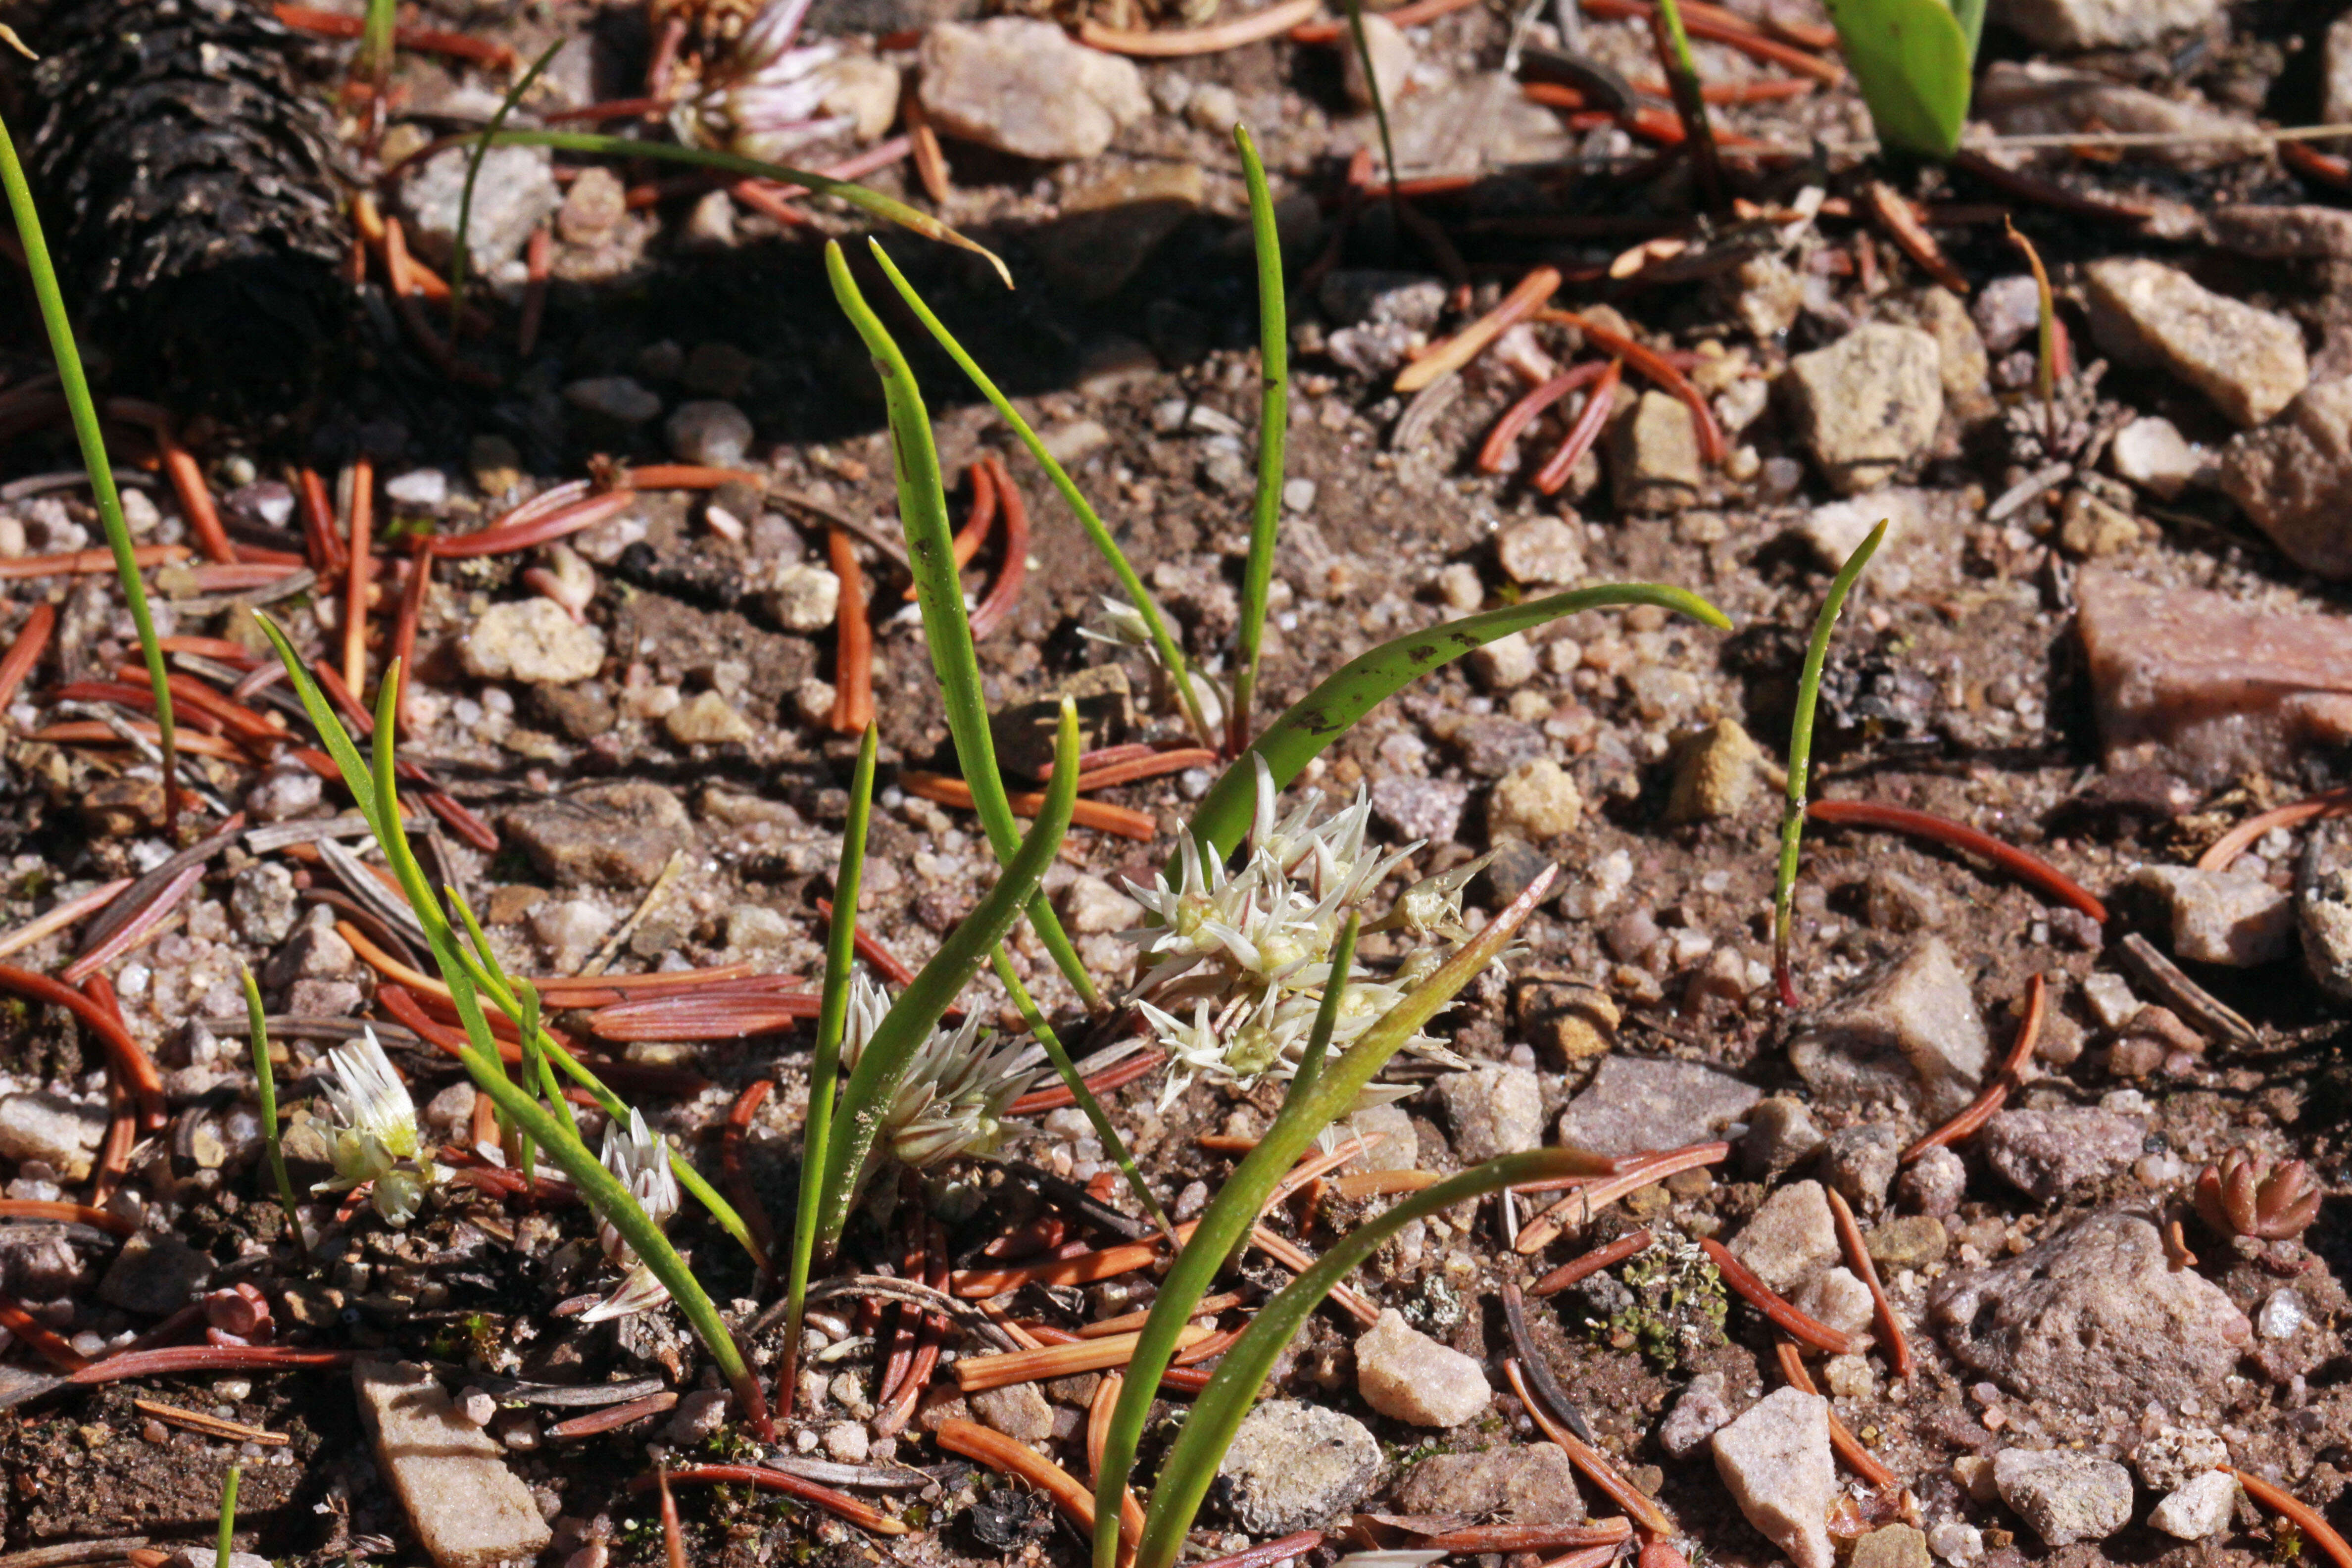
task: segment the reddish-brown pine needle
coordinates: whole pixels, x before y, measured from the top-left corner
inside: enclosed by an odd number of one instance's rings
[[[430,586],[433,557],[428,536],[416,538],[412,547],[408,574],[397,606],[393,640],[392,659],[401,672],[401,682],[395,702],[395,731],[402,736],[412,733],[415,726],[411,698],[415,639],[419,627],[424,602]]]
[[[509,70],[518,63],[513,49],[441,29],[402,26],[395,28],[394,40],[399,47],[471,60],[494,68]],[[271,8],[278,22],[290,28],[325,37],[357,38],[364,30],[363,17],[280,3]]]
[[[2352,814],[2352,786],[2338,786],[2312,796],[2261,812],[2242,821],[2207,848],[2194,864],[2201,871],[2227,870],[2246,848],[2272,829],[2294,826],[2312,820]],[[4,667],[0,667],[0,706],[5,706],[7,686]]]
[[[1106,766],[1080,772],[1076,787],[1082,794],[1194,768],[1214,768],[1221,760],[1217,753],[1205,748],[1186,747],[1150,752],[1144,756],[1120,761]]]
[[[1502,471],[1507,454],[1528,425],[1548,407],[1601,375],[1607,367],[1604,362],[1595,361],[1578,365],[1534,387],[1506,411],[1483,445],[1475,464],[1479,471],[1491,474]]]
[[[1728,455],[1727,443],[1705,398],[1669,357],[1605,327],[1599,326],[1573,311],[1546,310],[1538,318],[1579,327],[1592,348],[1623,359],[1633,369],[1678,399],[1689,409],[1700,444],[1702,458],[1711,466],[1719,466]]]
[[[1832,1446],[1841,1458],[1870,1485],[1882,1489],[1898,1485],[1899,1478],[1866,1449],[1832,1411],[1827,1415]],[[1776,1345],[1778,1359],[1786,1380],[1801,1393],[1818,1396],[1818,1389],[1802,1363],[1797,1345],[1784,1339]]]
[[[1157,837],[1157,822],[1148,815],[1106,803],[1081,799],[1076,803],[1072,816],[1073,824],[1146,842]],[[963,781],[919,771],[902,773],[899,782],[904,792],[941,804],[971,809],[972,803],[970,788]],[[1045,795],[1035,792],[1014,792],[1007,795],[1011,809],[1017,816],[1033,817],[1044,808]]]
[[[1968,279],[1948,261],[1908,200],[1884,181],[1871,181],[1864,190],[1871,211],[1905,254],[1939,284],[1958,294],[1969,292]]]
[[[67,1379],[75,1384],[95,1384],[131,1378],[193,1373],[258,1371],[347,1366],[361,1352],[351,1351],[316,1351],[271,1346],[205,1345],[126,1352],[95,1362]]]
[[[1536,474],[1531,482],[1539,494],[1552,495],[1567,486],[1578,464],[1593,447],[1614,410],[1614,396],[1622,375],[1624,361],[1613,357],[1603,366],[1586,402],[1559,448]]]
[[[1024,502],[1003,463],[992,454],[982,460],[990,472],[1003,522],[1003,559],[995,583],[970,619],[974,640],[984,637],[1009,616],[1017,603],[1028,573],[1029,520]]]
[[[551,508],[531,510],[530,503],[497,524],[472,534],[435,537],[431,545],[435,554],[448,559],[469,558],[509,552],[550,542],[604,522],[627,510],[638,499],[635,489],[624,489]]]
[[[231,563],[238,559],[236,551],[226,534],[199,464],[177,441],[166,421],[159,421],[152,428],[164,466],[191,531],[206,557],[216,563]]]
[[[1094,1497],[1062,1468],[1024,1444],[964,1419],[950,1419],[940,1426],[935,1438],[942,1448],[1019,1479],[1045,1492],[1084,1532],[1091,1532],[1094,1523]],[[1142,1510],[1130,1495],[1124,1500],[1119,1530],[1123,1551],[1130,1552],[1141,1537]]]
[[[1167,1059],[1165,1052],[1155,1047],[1147,1049],[1082,1079],[1089,1092],[1097,1098],[1147,1075]],[[1076,1099],[1066,1085],[1056,1083],[1019,1097],[1007,1107],[1007,1114],[1016,1116],[1037,1115],[1076,1104]]]
[[[30,1347],[59,1373],[78,1373],[89,1365],[90,1362],[58,1334],[34,1318],[14,1300],[0,1295],[0,1327]]]
[[[723,1188],[743,1220],[762,1258],[774,1258],[774,1237],[766,1208],[751,1185],[741,1163],[742,1143],[759,1109],[775,1088],[773,1080],[762,1079],[748,1086],[735,1102],[722,1128],[719,1152]]]
[[[919,96],[911,93],[901,96],[900,110],[911,142],[913,161],[927,198],[937,207],[944,207],[952,195],[949,169],[939,136],[923,109]]]
[[[759,1489],[781,1492],[815,1505],[863,1529],[877,1534],[896,1535],[908,1533],[908,1526],[877,1511],[854,1497],[785,1472],[751,1465],[710,1465],[687,1467],[669,1472],[668,1479],[675,1484],[707,1483],[750,1485]],[[654,1477],[643,1477],[632,1484],[631,1490],[641,1491],[654,1488]]]
[[[55,606],[45,600],[35,603],[5,657],[0,657],[0,714],[5,714],[29,672],[36,667],[50,641],[57,619]]]
[[[2337,1568],[2352,1568],[2352,1546],[2312,1508],[2267,1480],[2241,1468],[2232,1470],[2243,1490],[2255,1502],[2284,1516],[2329,1556]]]
[[[366,679],[366,613],[372,548],[373,470],[372,459],[362,454],[355,459],[350,471],[349,513],[346,532],[348,559],[344,594],[341,672],[345,685],[354,695],[364,691]]]
[[[1540,1298],[1553,1295],[1602,1269],[1611,1267],[1647,1248],[1654,1240],[1652,1232],[1644,1226],[1604,1246],[1593,1249],[1545,1275],[1528,1291],[1530,1296]]]
[[[860,924],[855,924],[853,930],[854,949],[857,956],[874,967],[894,984],[902,987],[912,984],[916,973],[901,961],[885,945]],[[833,911],[831,900],[820,898],[815,902],[820,914],[830,921]]]
[[[612,1405],[590,1414],[562,1421],[549,1427],[545,1435],[551,1440],[563,1441],[611,1432],[675,1407],[678,1401],[677,1393],[667,1390],[635,1400]]]
[[[85,575],[116,571],[116,563],[110,549],[103,547],[70,552],[0,560],[0,580],[11,581],[54,575]],[[191,552],[186,546],[174,544],[146,544],[133,547],[133,565],[146,569],[186,560]]]
[[[297,490],[310,565],[323,578],[341,576],[347,570],[348,553],[334,526],[332,504],[323,479],[315,470],[305,468],[298,476]]]
[[[2011,1049],[1992,1080],[1989,1082],[1971,1104],[1950,1121],[1912,1143],[1900,1156],[1900,1163],[1910,1164],[1932,1148],[1957,1142],[1975,1133],[2001,1106],[2020,1081],[2020,1077],[2035,1047],[2046,1011],[2046,984],[2039,973],[2029,977],[2024,1013]]]
[[[1568,1178],[1576,1184],[1566,1197],[1521,1227],[1514,1249],[1524,1255],[1532,1255],[1554,1240],[1571,1219],[1580,1221],[1608,1204],[1683,1171],[1718,1163],[1728,1156],[1729,1143],[1718,1141],[1647,1156],[1631,1157],[1616,1161],[1617,1172],[1601,1179]],[[1546,1184],[1530,1184],[1519,1191],[1551,1190]]]
[[[2028,885],[2104,924],[2108,916],[2104,903],[2044,859],[1969,826],[1927,812],[1879,803],[1843,800],[1816,800],[1807,807],[1808,816],[1826,824],[1882,828],[1907,833],[1983,857]]]
[[[605,1006],[590,1015],[589,1032],[599,1039],[615,1042],[730,1040],[782,1032],[818,1015],[821,998],[812,993],[776,991],[712,994],[707,991],[698,994],[646,998]]]
[[[845,529],[828,528],[828,555],[838,582],[835,700],[829,719],[832,729],[837,733],[862,734],[873,721],[873,634],[867,613],[865,578],[856,555],[855,540]]]
[[[1176,58],[1218,53],[1277,37],[1315,17],[1322,10],[1322,0],[1285,0],[1229,22],[1192,29],[1133,30],[1111,27],[1090,20],[1081,23],[1078,39],[1089,47],[1137,57]]]
[[[100,1037],[113,1064],[138,1101],[143,1131],[159,1131],[167,1122],[163,1079],[152,1059],[109,1010],[71,987],[48,977],[10,965],[0,964],[0,990],[45,1005],[64,1006]]]
[[[1656,1536],[1670,1537],[1675,1533],[1674,1523],[1658,1504],[1617,1472],[1605,1457],[1566,1428],[1556,1413],[1532,1393],[1517,1356],[1506,1358],[1504,1364],[1507,1378],[1527,1411],[1546,1436],[1566,1451],[1577,1468],[1628,1513],[1643,1530]]]
[[[1858,1225],[1845,1198],[1833,1187],[1826,1187],[1826,1194],[1851,1269],[1866,1286],[1873,1301],[1874,1319],[1885,1345],[1896,1378],[1908,1381],[1913,1370],[1913,1357],[1903,1329],[1886,1295]]]
[[[1848,1336],[1812,1319],[1775,1292],[1714,1238],[1703,1238],[1700,1244],[1728,1285],[1785,1331],[1831,1354],[1851,1354],[1852,1343]]]
[[[1494,309],[1449,339],[1434,344],[1399,372],[1391,389],[1401,394],[1415,393],[1467,364],[1514,323],[1540,309],[1559,288],[1563,276],[1554,268],[1540,266],[1531,270]]]
[[[1722,44],[1760,60],[1797,72],[1833,87],[1844,81],[1843,67],[1797,47],[1765,37],[1753,24],[1717,9],[1685,2],[1680,8],[1686,31],[1692,37]],[[1581,0],[1584,13],[1601,19],[1649,20],[1656,9],[1645,0]]]

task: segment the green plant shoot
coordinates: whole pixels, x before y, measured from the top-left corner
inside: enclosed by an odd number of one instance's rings
[[[257,982],[249,968],[240,965],[240,975],[248,1008],[250,1047],[258,1087],[258,1111],[264,1132],[268,1159],[275,1186],[298,1252],[304,1246],[295,1194],[284,1155],[281,1126],[278,1111],[273,1064],[270,1058],[265,1011]]]
[[[1968,24],[1945,0],[1828,0],[1842,47],[1885,148],[1941,162],[1955,153],[1969,105],[1976,32],[1981,22],[1983,0],[1959,0],[1969,13]]]
[[[518,104],[555,58],[567,40],[559,36],[505,95],[470,153],[462,189],[456,236],[451,258],[449,340],[452,350],[458,343],[468,278],[470,219],[474,195],[481,164],[497,136]]]
[[[395,45],[398,0],[368,0],[365,9],[361,46],[356,61],[359,72],[376,93],[378,112],[383,109],[383,96],[389,78]]]
[[[1774,951],[1776,981],[1784,1006],[1799,1006],[1789,960],[1791,902],[1798,868],[1807,795],[1811,740],[1822,674],[1833,628],[1850,591],[1885,536],[1889,522],[1883,519],[1856,548],[1835,576],[1818,616],[1801,668],[1788,754],[1788,775],[1774,900]]]
[[[1249,551],[1244,570],[1226,752],[1238,754],[1248,742],[1285,484],[1288,378],[1286,308],[1283,260],[1272,199],[1260,156],[1246,128],[1236,124],[1233,133],[1245,173],[1255,258],[1261,337],[1261,405],[1257,473]]]
[[[233,1540],[242,1466],[232,1462],[226,1476],[219,1510],[216,1550],[216,1568],[229,1568],[233,1553]]]

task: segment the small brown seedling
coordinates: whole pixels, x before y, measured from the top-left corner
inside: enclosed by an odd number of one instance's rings
[[[2275,1240],[2296,1238],[2315,1219],[2323,1194],[2304,1161],[2289,1161],[2273,1169],[2265,1156],[2240,1148],[2228,1153],[2218,1166],[2207,1166],[2198,1180],[2194,1200],[2200,1216],[2218,1233]]]

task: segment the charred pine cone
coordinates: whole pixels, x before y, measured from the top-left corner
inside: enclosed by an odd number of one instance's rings
[[[284,414],[315,389],[343,326],[350,295],[335,271],[344,246],[333,132],[323,105],[299,81],[296,65],[305,46],[260,6],[243,0],[59,0],[38,26],[31,163],[69,300],[116,362],[116,385],[240,416]]]

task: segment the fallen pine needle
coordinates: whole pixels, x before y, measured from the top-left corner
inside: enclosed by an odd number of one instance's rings
[[[1157,836],[1156,821],[1146,814],[1100,802],[1079,799],[1073,807],[1072,821],[1077,825],[1148,843]],[[963,781],[929,773],[911,771],[900,774],[899,784],[905,792],[940,804],[970,809],[973,804],[970,788]],[[1006,796],[1011,810],[1017,816],[1033,817],[1044,808],[1045,795],[1034,792],[1015,792]]]
[[[1808,816],[1825,824],[1885,828],[1915,835],[1983,857],[2031,886],[2104,924],[2109,916],[2101,901],[2044,859],[1972,827],[1926,812],[1878,803],[1841,800],[1815,800],[1807,808]]]
[[[2298,801],[2277,806],[2246,818],[2218,839],[2200,855],[2194,866],[2200,871],[2226,871],[2247,847],[2273,828],[2294,826],[2312,820],[2352,814],[2352,785],[2340,786]],[[0,674],[0,706],[5,706],[7,683],[5,674]]]
[[[1202,28],[1159,31],[1113,28],[1090,21],[1080,24],[1078,40],[1088,47],[1118,54],[1155,58],[1179,58],[1220,52],[1277,37],[1319,16],[1323,0],[1286,0],[1234,20]]]
[[[1522,1226],[1514,1248],[1523,1255],[1533,1255],[1558,1237],[1572,1215],[1585,1219],[1608,1204],[1683,1171],[1719,1163],[1729,1154],[1729,1143],[1719,1141],[1664,1152],[1631,1164],[1613,1175],[1584,1184]]]
[[[1049,1345],[1040,1349],[966,1357],[954,1363],[953,1371],[960,1390],[966,1394],[1127,1366],[1139,1338],[1139,1331],[1092,1338],[1083,1338],[1074,1343]],[[1213,1331],[1189,1324],[1179,1332],[1179,1349],[1187,1349],[1213,1336]]]
[[[1563,278],[1558,269],[1541,265],[1531,270],[1495,308],[1450,338],[1440,342],[1400,371],[1391,388],[1401,394],[1415,393],[1467,364],[1507,328],[1543,306],[1559,288]]]
[[[1818,1321],[1786,1301],[1714,1238],[1703,1238],[1700,1245],[1728,1285],[1785,1331],[1832,1354],[1850,1354],[1853,1346],[1848,1336]]]
[[[1028,1482],[1045,1493],[1085,1534],[1094,1529],[1094,1497],[1064,1469],[1023,1443],[964,1419],[951,1418],[941,1424],[935,1436],[940,1447]],[[1122,1560],[1130,1555],[1141,1536],[1142,1511],[1130,1494],[1124,1498],[1119,1529]]]
[[[1139,1331],[1148,1320],[1150,1309],[1145,1308],[1112,1318],[1100,1320],[1083,1325],[1076,1332],[1082,1341]],[[1234,1291],[1204,1298],[1192,1308],[1193,1318],[1211,1317],[1244,1304],[1248,1299],[1244,1292]]]
[[[2327,1553],[2337,1568],[2352,1568],[2352,1547],[2315,1510],[2272,1483],[2243,1469],[2233,1469],[2233,1473],[2247,1495],[2257,1503],[2284,1516]]]
[[[0,956],[9,955],[73,924],[104,908],[132,885],[133,878],[113,879],[64,902],[23,925],[0,935]]]
[[[2020,1081],[2020,1076],[2037,1042],[2046,1010],[2046,983],[2038,972],[2029,978],[2024,1014],[2011,1050],[1994,1077],[1969,1107],[1946,1123],[1922,1137],[1901,1152],[1899,1163],[1908,1165],[1933,1148],[1958,1142],[1975,1133],[2000,1107]]]
[[[676,1391],[666,1390],[642,1398],[609,1406],[549,1426],[545,1435],[551,1440],[562,1440],[607,1433],[674,1407],[679,1401]]]
[[[1851,1268],[1864,1282],[1872,1298],[1875,1321],[1885,1341],[1895,1377],[1907,1381],[1913,1372],[1913,1358],[1906,1338],[1881,1281],[1859,1226],[1846,1200],[1833,1186],[1824,1189]]]
[[[201,1412],[183,1408],[135,1397],[131,1402],[135,1409],[163,1421],[213,1436],[271,1447],[288,1446],[291,1440],[288,1435],[272,1432]]]
[[[1540,1278],[1528,1293],[1539,1299],[1556,1294],[1586,1278],[1646,1249],[1654,1241],[1653,1233],[1645,1226],[1575,1258]]]
[[[1827,1416],[1832,1449],[1871,1486],[1882,1489],[1895,1487],[1900,1479],[1872,1454],[1860,1442],[1832,1410]],[[1819,1392],[1803,1363],[1797,1345],[1784,1338],[1776,1346],[1779,1363],[1789,1384],[1802,1393],[1819,1397]]]
[[[668,1472],[668,1481],[677,1485],[698,1482],[748,1484],[759,1489],[781,1492],[815,1505],[870,1532],[887,1535],[908,1534],[909,1527],[849,1495],[783,1471],[754,1465],[710,1465],[687,1467]],[[656,1477],[640,1477],[630,1486],[633,1491],[650,1489],[656,1485]]]
[[[1546,1436],[1566,1451],[1574,1465],[1631,1515],[1643,1530],[1656,1536],[1670,1537],[1675,1533],[1674,1523],[1658,1504],[1621,1475],[1600,1452],[1569,1431],[1550,1408],[1532,1394],[1517,1357],[1506,1358],[1504,1364],[1507,1377],[1527,1411]]]

